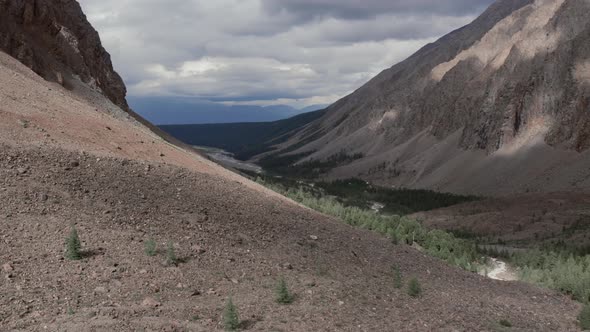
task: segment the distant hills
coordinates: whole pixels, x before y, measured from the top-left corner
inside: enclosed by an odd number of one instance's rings
[[[227,105],[210,102],[194,98],[174,97],[128,97],[128,101],[132,109],[152,123],[158,125],[206,124],[217,123],[271,122],[288,118],[304,113],[325,108],[328,105],[312,105],[301,109],[297,109],[287,105],[276,105],[263,107],[251,105]]]
[[[308,112],[286,119],[270,122],[255,122],[233,123],[178,125],[163,125],[159,127],[169,134],[188,144],[220,148],[233,153],[237,159],[246,160],[258,154],[274,150],[274,145],[282,143],[291,138],[293,134],[303,129],[310,123],[325,115],[326,109],[317,111]]]

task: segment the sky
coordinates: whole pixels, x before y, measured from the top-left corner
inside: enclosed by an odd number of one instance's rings
[[[140,98],[145,96],[188,97],[227,104],[264,105],[286,104],[295,107],[331,103],[355,90],[381,71],[406,58],[426,44],[470,22],[494,0],[79,0],[89,20],[100,34],[104,46],[111,55],[115,68],[123,78],[128,88],[128,94]]]

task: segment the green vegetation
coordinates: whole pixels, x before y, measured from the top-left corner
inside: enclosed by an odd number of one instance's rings
[[[224,327],[225,331],[238,331],[240,323],[237,308],[234,304],[232,298],[230,297],[227,302],[226,306],[224,310],[223,319]]]
[[[501,319],[499,322],[500,325],[504,327],[512,327],[512,323],[509,321],[505,319]]]
[[[172,242],[168,242],[168,245],[166,255],[166,264],[169,265],[177,265],[178,261],[178,259],[175,252],[174,246]]]
[[[394,273],[393,280],[393,284],[396,289],[398,289],[402,288],[403,284],[401,272],[399,268],[400,267],[394,266],[393,269],[393,275]]]
[[[572,298],[586,304],[590,303],[590,255],[579,256],[571,253],[566,252],[546,251],[537,249],[519,253],[513,254],[509,259],[511,263],[520,268],[520,276],[521,280],[537,284],[560,291],[564,293],[572,296]]]
[[[146,255],[151,256],[155,256],[157,252],[157,246],[156,241],[152,239],[148,239],[145,243],[145,251]]]
[[[420,297],[422,293],[422,289],[420,284],[418,280],[416,278],[412,278],[409,283],[408,286],[408,295],[412,297],[416,298]]]
[[[268,183],[258,177],[257,181],[263,185],[317,211],[336,217],[351,225],[377,232],[390,238],[393,242],[405,243],[410,245],[417,244],[426,252],[449,263],[474,272],[478,270],[480,256],[474,243],[466,240],[459,239],[449,233],[439,230],[428,230],[416,221],[409,218],[392,215],[383,215],[377,214],[372,211],[355,207],[346,206],[331,197],[327,197],[317,192],[310,192],[301,187],[297,189],[287,188],[279,184]]]
[[[441,208],[481,199],[474,196],[465,196],[426,190],[419,190],[400,188],[388,188],[372,185],[361,179],[355,179],[339,180],[331,182],[316,182],[312,184],[299,180],[282,177],[265,176],[250,172],[243,172],[250,177],[268,185],[286,188],[299,188],[317,197],[324,196],[333,196],[335,200],[346,206],[351,206],[367,210],[377,201],[385,206],[379,212],[383,214],[396,215],[401,216],[418,212]],[[296,160],[299,156],[287,156]],[[460,238],[464,234],[455,234]]]
[[[578,316],[579,324],[580,322],[580,327],[584,330],[590,330],[590,305],[586,304]]]
[[[480,199],[478,197],[458,195],[447,193],[442,193],[426,190],[386,188],[372,185],[361,179],[348,179],[329,182],[323,182],[317,183],[317,186],[322,189],[329,195],[337,196],[346,205],[367,208],[371,202],[377,202],[381,203],[385,206],[381,212],[388,214],[404,215],[422,211],[426,211],[472,201]]]
[[[286,282],[284,278],[280,278],[279,282],[276,289],[276,299],[277,303],[282,304],[289,304],[293,302],[294,298],[292,294],[288,290]]]
[[[81,249],[81,244],[76,227],[72,225],[70,234],[66,240],[66,253],[65,255],[67,259],[72,260],[79,260],[82,258]]]

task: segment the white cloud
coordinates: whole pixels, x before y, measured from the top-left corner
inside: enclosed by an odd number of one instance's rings
[[[265,105],[284,103],[299,106],[332,102],[354,90],[382,70],[404,59],[426,43],[469,22],[488,0],[481,0],[469,10],[465,9],[466,0],[461,0],[463,8],[454,8],[450,5],[435,5],[429,13],[427,3],[437,4],[440,0],[417,0],[414,11],[410,0],[391,5],[391,0],[371,0],[372,9],[357,17],[351,17],[355,6],[362,6],[364,2],[323,0],[315,3],[307,0],[285,0],[278,5],[277,1],[261,0],[80,0],[81,4],[91,22],[100,33],[105,47],[111,53],[115,67],[127,83],[130,95],[188,96],[227,103],[243,103]]]

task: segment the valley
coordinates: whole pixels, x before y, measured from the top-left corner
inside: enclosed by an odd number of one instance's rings
[[[499,0],[481,5],[474,21],[425,46],[326,108],[290,117],[262,114],[273,122],[210,123],[188,124],[175,117],[165,109],[180,99],[189,103],[192,87],[200,86],[212,119],[234,107],[266,112],[273,105],[289,113],[306,108],[283,107],[281,101],[317,105],[334,96],[319,80],[345,69],[318,71],[309,64],[310,36],[296,21],[318,23],[351,22],[350,12],[322,14],[307,20],[290,12],[302,7],[323,13],[314,1],[291,7],[273,7],[266,2],[235,4],[238,15],[216,2],[218,24],[245,24],[239,30],[207,31],[208,40],[179,51],[165,42],[183,40],[190,25],[209,19],[204,15],[182,16],[181,11],[198,10],[197,1],[170,15],[159,14],[175,6],[159,1],[142,2],[123,30],[110,30],[127,2],[112,4],[86,2],[88,17],[77,0],[0,0],[0,272],[0,330],[15,331],[472,331],[577,331],[590,329],[590,147],[588,131],[590,79],[585,66],[590,54],[590,2],[583,0]],[[126,86],[89,19],[99,22],[118,57],[131,48],[136,57],[124,67]],[[291,55],[286,44],[256,43],[268,25],[286,34],[299,32],[288,44],[308,45]],[[225,50],[248,50],[248,56],[203,56],[180,61],[183,55]],[[155,126],[129,107],[128,99],[150,111],[167,125]],[[134,34],[125,30],[146,18],[163,30],[155,35],[146,27]],[[327,50],[329,62],[360,57],[363,53]],[[295,64],[255,55],[260,50],[273,55],[284,50]],[[357,45],[339,26],[329,28],[347,44]],[[162,45],[133,43],[160,34]],[[307,95],[301,84],[317,79],[310,89],[324,96]],[[379,20],[381,15],[367,13],[351,21]],[[248,40],[246,44],[228,42],[230,32]],[[224,94],[216,94],[220,81],[232,83]],[[268,14],[259,24],[251,12]],[[436,15],[451,15],[447,7]],[[471,17],[458,10],[462,20]]]

